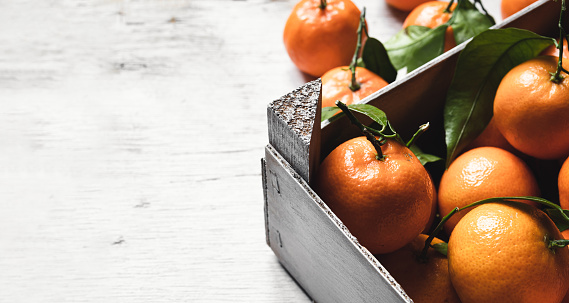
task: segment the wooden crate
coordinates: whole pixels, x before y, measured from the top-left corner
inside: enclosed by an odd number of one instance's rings
[[[310,183],[321,159],[339,144],[361,133],[344,117],[332,123],[320,123],[321,99],[321,80],[314,80],[268,104],[268,122],[269,140],[262,163],[262,179],[265,204],[264,209],[267,242],[283,266],[312,299],[319,302],[412,302],[397,282],[368,250],[359,244],[357,240],[312,189]],[[445,98],[460,51],[464,48],[462,44],[414,71],[402,80],[378,91],[363,101],[384,110],[395,127],[404,137],[409,137],[420,124],[430,121],[431,129],[421,138],[421,142],[430,142],[423,150],[441,156],[445,156],[442,112]],[[540,0],[516,15],[498,24],[494,28],[516,27],[530,30],[543,35],[555,33],[560,5],[550,0]],[[364,122],[368,122],[361,116],[357,116]]]

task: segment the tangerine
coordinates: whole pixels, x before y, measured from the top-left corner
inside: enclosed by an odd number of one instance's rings
[[[357,32],[360,20],[360,11],[351,0],[302,0],[296,4],[285,25],[283,37],[285,47],[293,63],[302,71],[315,77],[319,77],[329,70],[338,66],[349,65],[357,45]]]
[[[561,233],[564,239],[569,239],[569,229],[562,231]],[[562,303],[569,303],[569,291],[568,291],[565,296],[561,302]]]
[[[432,0],[386,0],[386,3],[393,7],[397,9],[405,12],[409,12],[419,5],[426,2]]]
[[[515,154],[519,153],[505,138],[501,133],[497,127],[494,118],[492,118],[485,128],[482,133],[465,148],[465,150],[469,150],[478,147],[487,146],[491,146],[500,148]]]
[[[565,248],[548,248],[550,239],[564,239],[556,226],[544,212],[532,206],[518,202],[485,203],[468,212],[457,225],[450,237],[448,245],[449,272],[452,283],[462,302],[466,303],[503,302],[514,302],[518,303],[531,302],[560,302],[566,293],[569,286],[569,250]]]
[[[421,234],[408,244],[402,248],[392,253],[376,256],[381,263],[402,287],[409,296],[414,302],[429,303],[440,303],[444,302],[449,303],[460,303],[458,296],[451,283],[448,270],[448,259],[430,247],[427,252],[426,257],[426,261],[421,261],[420,256],[425,245],[425,240],[429,237],[425,234]],[[431,244],[444,243],[440,239],[434,238]]]
[[[505,19],[510,16],[514,14],[533,3],[537,1],[538,0],[502,0],[501,3],[501,10],[502,18]]]
[[[468,151],[456,158],[442,176],[438,192],[439,214],[444,215],[449,213],[456,207],[461,208],[476,201],[494,197],[509,196],[540,196],[540,190],[537,182],[532,172],[525,162],[510,152],[494,147],[480,147]],[[444,228],[449,236],[460,220],[469,210],[469,208],[454,215],[445,223]],[[527,202],[535,205],[535,202]]]
[[[407,28],[408,26],[415,25],[423,26],[431,28],[435,28],[447,22],[452,17],[452,12],[458,3],[453,3],[449,11],[447,12],[448,2],[438,1],[428,1],[418,6],[409,13],[403,24],[403,28]],[[456,46],[456,42],[451,25],[446,30],[445,34],[444,51],[446,52]]]
[[[569,239],[569,229],[562,231],[561,233],[564,239]],[[569,303],[569,290],[568,292],[565,296],[561,302],[562,303]]]
[[[497,127],[512,146],[523,153],[541,159],[559,159],[569,156],[569,79],[562,79],[558,84],[551,80],[553,74],[557,69],[558,57],[542,56],[527,61],[516,66],[507,73],[502,80],[497,90],[494,101],[494,115]],[[566,59],[563,63],[564,69],[569,69],[569,64]]]
[[[567,229],[561,232],[564,239],[569,239],[569,229]]]
[[[559,50],[555,45],[551,45],[541,52],[540,55],[547,56],[552,56],[559,57]],[[563,58],[569,58],[569,51],[567,41],[566,39],[562,39],[564,40],[563,47]]]
[[[331,69],[321,77],[322,85],[322,107],[335,106],[335,101],[339,100],[346,104],[356,103],[376,91],[386,86],[388,83],[379,76],[366,68],[360,67],[356,67],[356,80],[361,87],[353,92],[350,88],[352,78],[352,74],[348,66],[342,66]]]
[[[434,223],[437,218],[438,210],[438,205],[437,196],[435,193],[431,206],[431,210],[430,214],[429,219],[425,227],[422,232],[425,233],[429,232],[433,226]]]
[[[414,239],[425,228],[430,216],[432,204],[437,193],[429,174],[410,150],[402,144],[392,139],[386,139],[381,148],[383,159],[377,159],[377,152],[372,144],[364,137],[358,137],[347,141],[335,148],[322,162],[315,179],[315,190],[323,200],[340,219],[361,244],[373,254],[389,253],[401,248]]]

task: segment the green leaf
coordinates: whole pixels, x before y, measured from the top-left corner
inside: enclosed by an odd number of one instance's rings
[[[474,5],[478,4],[479,8],[490,21],[493,25],[494,24],[496,23],[494,18],[489,14],[488,13],[486,9],[485,9],[481,0],[474,0]]]
[[[529,31],[512,28],[506,29],[488,30],[475,37],[469,42],[461,53],[458,59],[454,76],[449,89],[444,109],[444,117],[445,137],[447,148],[447,167],[465,147],[482,132],[492,117],[494,95],[502,78],[509,70],[519,64],[536,56],[548,46],[554,43],[552,38],[544,37]]]
[[[545,210],[548,215],[552,220],[560,231],[563,231],[569,229],[569,224],[562,216],[559,210],[550,208]],[[563,210],[564,213],[569,216],[569,210]]]
[[[434,29],[422,26],[412,25],[402,30],[390,39],[384,43],[392,63],[397,70],[407,66],[407,72],[414,70],[432,59],[443,53],[445,33],[448,25],[444,24]]]
[[[437,156],[425,153],[416,145],[414,144],[409,147],[411,151],[412,151],[423,166],[428,163],[435,162],[442,160],[443,159]]]
[[[450,20],[448,22],[433,29],[427,27],[414,25],[408,27],[402,30],[384,44],[395,68],[400,69],[406,66],[408,72],[413,70],[433,59],[444,52],[445,33],[448,27],[452,27],[456,43],[459,44],[479,34],[495,24],[492,17],[479,11],[469,0],[459,0]]]
[[[455,9],[452,13],[452,17],[449,21],[453,30],[455,40],[457,45],[462,43],[486,30],[495,24],[492,18],[482,13],[468,0],[462,0],[464,1],[459,1]]]
[[[372,119],[375,122],[379,124],[383,128],[385,128],[388,124],[388,122],[386,114],[381,110],[374,106],[366,104],[351,104],[347,106],[351,110],[365,115]]]
[[[340,108],[333,106],[335,107],[326,107],[322,108],[321,117],[321,121],[325,121],[331,118],[337,113],[342,110],[338,109]]]
[[[448,250],[448,244],[444,242],[440,243],[438,243],[431,245],[432,248],[439,253],[440,253],[445,256],[447,256]]]
[[[371,71],[383,78],[386,82],[391,83],[395,80],[397,75],[397,71],[390,61],[389,57],[385,48],[382,43],[378,40],[370,37],[366,41],[363,50],[362,55],[362,59],[366,68]]]

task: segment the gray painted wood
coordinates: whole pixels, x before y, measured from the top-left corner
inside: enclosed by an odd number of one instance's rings
[[[321,100],[321,80],[317,79],[308,83],[277,99],[269,104],[267,109],[268,125],[269,143],[277,149],[283,156],[306,181],[310,182],[316,169],[320,159],[320,136]]]
[[[9,0],[0,3],[0,303],[48,303],[233,302],[286,303],[311,301],[278,261],[265,239],[260,163],[267,141],[266,107],[269,102],[307,82],[290,61],[282,43],[282,29],[295,1],[165,0]]]

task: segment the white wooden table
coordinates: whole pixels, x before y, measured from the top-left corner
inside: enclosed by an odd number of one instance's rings
[[[311,301],[284,270],[265,242],[260,162],[267,141],[266,104],[311,79],[299,72],[288,58],[282,43],[282,30],[295,1],[163,0],[61,0],[45,1],[13,0],[0,2],[0,302],[307,302]],[[360,8],[366,5],[371,36],[384,40],[395,34],[404,17],[380,0],[356,2]],[[499,6],[498,0],[486,6]]]

